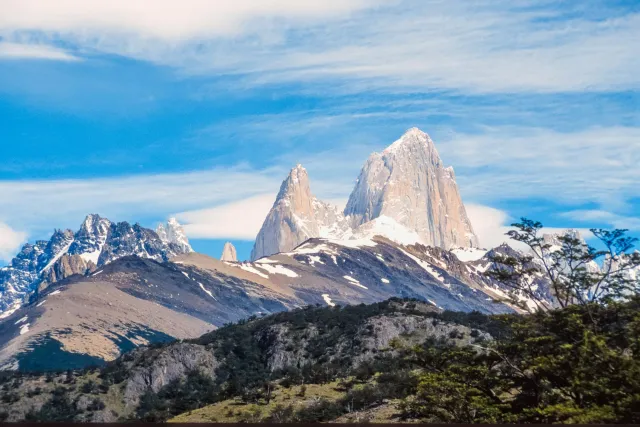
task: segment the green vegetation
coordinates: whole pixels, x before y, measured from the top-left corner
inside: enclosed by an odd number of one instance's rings
[[[235,422],[417,421],[444,423],[640,423],[640,283],[629,271],[640,264],[640,255],[629,252],[635,241],[624,236],[624,231],[593,230],[608,250],[599,252],[571,236],[560,237],[561,247],[552,247],[537,236],[542,225],[523,219],[510,236],[529,245],[537,256],[495,256],[487,275],[500,280],[511,289],[510,303],[517,304],[522,294],[537,301],[538,309],[529,314],[484,315],[479,313],[437,312],[428,304],[414,300],[394,299],[369,305],[338,307],[309,307],[260,318],[254,317],[222,328],[191,341],[213,353],[217,364],[214,372],[192,371],[155,392],[148,391],[141,396],[138,406],[125,408],[122,395],[133,365],[138,369],[153,366],[167,344],[155,344],[124,356],[98,370],[52,374],[38,378],[21,374],[0,374],[0,420],[8,419],[10,408],[40,399],[38,409],[27,412],[25,418],[34,421],[87,420],[93,412],[108,411],[123,420],[196,422],[200,421]],[[411,335],[394,338],[386,350],[367,347],[368,338],[374,335],[376,317],[415,316],[436,326],[442,324],[467,326],[461,329],[445,329],[439,338]],[[549,274],[553,295],[559,295],[556,307],[547,304],[526,279],[533,273]],[[597,271],[589,267],[591,262],[603,258],[604,269]]]
[[[571,235],[560,236],[560,247],[554,247],[539,236],[541,224],[523,218],[508,235],[530,247],[532,255],[514,256],[495,255],[493,259],[494,268],[487,273],[511,288],[511,303],[517,303],[519,292],[536,301],[537,310],[531,315],[505,317],[512,333],[482,347],[462,349],[433,347],[416,349],[415,356],[422,369],[416,394],[405,399],[402,405],[403,416],[438,422],[471,422],[594,423],[615,422],[636,423],[640,421],[640,302],[640,279],[629,272],[640,265],[640,252],[629,253],[637,239],[625,237],[625,230],[591,230],[605,249],[599,251]],[[551,284],[558,307],[551,307],[539,298],[528,277],[539,270],[533,263],[535,258]],[[590,268],[601,257],[604,261],[601,269]]]

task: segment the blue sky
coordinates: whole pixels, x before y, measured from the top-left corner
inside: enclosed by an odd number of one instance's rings
[[[485,246],[500,242],[505,225],[524,214],[551,227],[619,227],[640,235],[640,46],[640,4],[636,1],[550,1],[328,0],[322,2],[223,0],[212,2],[196,0],[146,2],[121,0],[85,2],[78,0],[0,0],[0,195],[0,262],[10,259],[24,241],[48,237],[54,227],[77,229],[86,213],[152,226],[174,214],[184,223],[195,248],[218,257],[224,240],[234,241],[241,257],[248,257],[253,239],[288,169],[300,162],[309,170],[313,192],[322,199],[344,204],[366,156],[385,147],[415,125],[431,135],[445,163],[454,166],[465,204]]]

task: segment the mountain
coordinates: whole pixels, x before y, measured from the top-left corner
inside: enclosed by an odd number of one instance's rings
[[[211,269],[203,269],[176,263],[162,263],[134,256],[126,256],[100,267],[89,275],[74,275],[52,284],[37,295],[33,295],[30,301],[0,322],[0,365],[5,369],[36,371],[76,368],[102,364],[137,346],[176,339],[193,338],[228,323],[259,313],[272,313],[296,307],[298,300],[258,284]],[[195,264],[198,260],[198,254],[191,253]]]
[[[173,244],[177,246],[181,253],[185,253],[194,252],[187,238],[183,228],[175,218],[170,218],[166,226],[163,224],[159,224],[156,230],[156,232],[162,241],[167,244]]]
[[[238,261],[237,256],[236,249],[232,243],[230,242],[226,242],[223,248],[223,250],[221,256],[221,261],[225,261],[234,262]]]
[[[0,366],[22,370],[63,368],[67,363],[79,367],[111,360],[122,352],[140,345],[176,338],[191,338],[203,332],[252,315],[278,312],[309,305],[337,306],[375,303],[392,297],[413,298],[424,302],[435,309],[488,314],[522,312],[520,308],[504,301],[511,289],[483,275],[491,267],[490,256],[498,252],[513,256],[514,250],[505,245],[487,252],[473,249],[446,250],[419,244],[401,245],[380,235],[373,238],[340,240],[320,238],[309,239],[291,251],[261,258],[255,262],[232,262],[219,260],[193,252],[176,255],[169,261],[160,262],[135,256],[122,257],[87,273],[76,274],[51,284],[33,296],[28,304],[7,315],[0,323]],[[537,288],[536,297],[552,304],[553,299],[541,273],[531,273],[530,281]],[[516,295],[526,305],[534,309],[536,303],[522,295]]]
[[[621,304],[601,305],[597,310],[577,304],[544,316],[496,315],[443,311],[424,301],[395,298],[369,305],[300,308],[261,317],[256,316],[215,330],[194,339],[177,340],[134,349],[104,366],[77,370],[29,374],[4,372],[0,377],[0,419],[4,422],[111,422],[120,421],[229,423],[234,422],[305,423],[321,422],[469,424],[473,423],[536,424],[547,423],[638,424],[640,360],[634,356],[638,338],[637,324],[640,300],[637,296]],[[588,323],[598,326],[597,343],[591,344],[595,333]],[[549,401],[558,402],[551,411]]]
[[[191,380],[200,381],[192,393],[206,393],[202,387],[217,389],[219,393],[206,394],[210,397],[238,393],[267,377],[275,381],[297,372],[303,375],[305,385],[315,383],[316,372],[344,376],[359,367],[371,362],[394,342],[420,343],[426,339],[439,339],[455,345],[471,344],[491,339],[491,321],[479,314],[448,316],[428,303],[395,299],[387,302],[343,308],[307,308],[285,312],[221,328],[191,340],[184,340],[133,350],[103,368],[68,374],[56,374],[24,376],[19,389],[13,389],[13,381],[1,389],[0,411],[8,421],[24,420],[28,411],[50,410],[52,405],[46,406],[57,390],[69,399],[70,405],[67,420],[112,422],[145,416],[147,411],[143,406],[149,393],[163,400],[169,385]],[[174,413],[179,413],[181,406],[166,402]],[[49,421],[58,421],[58,412],[47,414]],[[192,324],[194,336],[202,325]],[[213,401],[198,398],[199,406]],[[20,396],[15,400],[8,397],[17,391]],[[180,400],[184,394],[179,392],[171,394]],[[29,393],[37,384],[40,393]],[[104,404],[91,405],[97,399]],[[54,300],[50,295],[47,304]]]
[[[403,244],[420,243],[447,249],[460,248],[477,248],[479,244],[461,199],[452,167],[445,168],[429,135],[414,127],[381,153],[373,153],[363,167],[354,189],[343,212],[332,206],[317,199],[311,192],[307,171],[300,165],[293,168],[283,183],[273,206],[268,214],[258,235],[251,255],[252,260],[277,253],[289,251],[309,238],[320,237],[339,239],[358,239],[381,235]]]
[[[169,222],[164,240],[160,238],[156,232],[142,227],[138,224],[132,225],[126,222],[114,223],[95,214],[87,216],[77,232],[69,230],[55,230],[49,241],[38,241],[33,244],[25,244],[20,252],[7,266],[0,270],[0,318],[6,317],[15,311],[34,293],[42,290],[49,284],[75,274],[86,274],[121,257],[133,255],[165,262],[172,257],[192,250],[179,224],[174,220]]]
[[[297,165],[290,172],[287,178],[283,181],[275,202],[267,216],[257,236],[251,255],[251,260],[292,249],[308,239],[314,237],[339,237],[347,230],[348,226],[342,213],[335,207],[319,200],[311,193],[307,171],[301,165]]]
[[[364,165],[345,209],[345,214],[354,228],[380,217],[390,218],[408,230],[417,233],[422,244],[441,247],[445,249],[464,247],[478,247],[478,239],[474,233],[460,196],[452,167],[444,167],[433,142],[427,134],[413,127],[381,153],[373,153]]]

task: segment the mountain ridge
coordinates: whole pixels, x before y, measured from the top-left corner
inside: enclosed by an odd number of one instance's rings
[[[166,261],[173,256],[192,251],[187,239],[177,221],[173,220],[169,225],[172,234],[162,238],[154,231],[143,227],[138,224],[131,225],[127,222],[114,223],[98,214],[88,214],[77,232],[56,229],[48,241],[41,240],[34,243],[26,243],[18,254],[6,267],[0,268],[0,319],[16,310],[34,293],[40,291],[49,284],[73,274],[86,274],[121,257],[131,255]]]
[[[269,212],[257,236],[251,255],[251,260],[291,250],[309,238],[320,237],[343,239],[372,237],[377,234],[393,239],[400,243],[418,243],[450,249],[455,248],[478,248],[479,243],[460,197],[452,167],[444,167],[433,142],[429,136],[417,128],[411,128],[399,139],[379,153],[372,153],[363,166],[346,206],[343,211],[319,200],[311,191],[307,171],[299,164],[293,167],[282,184],[273,206]]]

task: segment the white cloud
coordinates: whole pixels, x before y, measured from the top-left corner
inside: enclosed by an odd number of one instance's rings
[[[0,260],[9,261],[13,255],[26,240],[27,234],[23,232],[16,231],[4,223],[0,222]]]
[[[640,88],[640,47],[631,41],[640,38],[640,14],[628,13],[624,15],[601,4],[590,10],[598,19],[582,11],[579,3],[556,4],[545,0],[522,2],[502,0],[476,2],[428,0],[328,0],[315,2],[292,0],[221,0],[213,2],[204,0],[156,1],[152,5],[142,0],[83,1],[79,0],[4,0],[0,14],[0,33],[8,37],[70,43],[83,50],[112,53],[178,67],[190,73],[221,73],[242,75],[246,84],[257,85],[268,83],[330,81],[332,90],[354,91],[378,89],[400,91],[451,89],[467,92],[549,92],[622,90]]]
[[[512,229],[511,224],[519,221],[512,218],[504,211],[487,206],[475,204],[466,204],[465,207],[468,215],[481,246],[488,249],[493,248],[505,243],[517,249],[523,250],[527,250],[527,246],[511,239],[505,234]],[[541,230],[541,234],[563,233],[570,228],[576,229],[580,232],[581,236],[587,240],[594,238],[593,234],[588,229],[582,228],[569,227],[565,228],[545,227]]]
[[[4,42],[0,42],[0,59],[39,59],[65,61],[76,61],[79,59],[63,50],[52,46],[35,44],[25,44]]]
[[[169,42],[194,39],[203,39],[219,36],[233,36],[256,31],[255,23],[260,23],[259,28],[263,30],[269,21],[282,20],[281,25],[286,25],[287,21],[300,22],[343,16],[357,10],[373,6],[380,2],[363,0],[326,0],[322,1],[274,0],[215,0],[156,0],[151,3],[145,0],[96,0],[88,2],[81,0],[58,0],[54,2],[43,0],[3,0],[1,4],[0,28],[19,30],[38,30],[47,32],[83,34],[88,36],[103,35],[107,37],[118,35],[148,39],[159,39]]]
[[[276,194],[270,193],[256,196],[211,208],[184,212],[176,214],[177,219],[182,223],[189,238],[208,238],[215,239],[224,238],[246,240],[254,240],[275,200]]]
[[[219,239],[226,238],[253,241],[261,228],[266,217],[273,205],[276,198],[276,193],[268,193],[259,195],[238,201],[209,208],[192,211],[181,212],[175,215],[182,224],[189,238]],[[347,199],[329,199],[325,202],[331,203],[343,210],[346,205]]]
[[[164,174],[78,180],[20,181],[0,181],[0,192],[4,201],[0,206],[0,217],[14,227],[34,229],[49,229],[53,227],[76,227],[87,213],[99,213],[113,220],[126,220],[145,215],[161,215],[225,203],[278,190],[282,177],[279,170],[255,170],[245,167],[232,167],[176,174]]]
[[[487,128],[483,134],[451,134],[448,139],[436,144],[446,164],[454,165],[462,192],[478,200],[490,201],[516,199],[540,198],[568,204],[576,204],[592,202],[610,206],[616,210],[628,200],[640,196],[640,170],[637,166],[640,162],[640,128],[624,127],[596,127],[573,132],[561,132],[539,128],[502,127],[498,128]]]
[[[582,222],[603,223],[617,229],[640,230],[640,218],[636,217],[630,217],[603,210],[575,210],[567,212],[561,214],[561,216],[572,219],[573,220]]]

